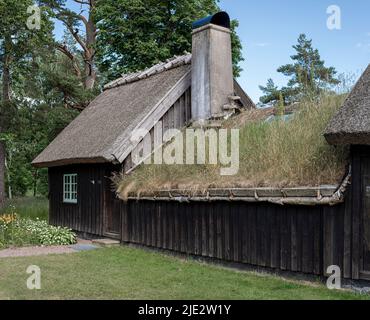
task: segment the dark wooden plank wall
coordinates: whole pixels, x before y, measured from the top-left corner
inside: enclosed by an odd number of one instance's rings
[[[366,192],[365,187],[368,186],[368,178],[370,174],[370,146],[352,146],[351,150],[352,160],[352,184],[351,205],[351,220],[347,219],[351,224],[351,231],[348,230],[349,235],[347,236],[352,244],[351,248],[352,252],[351,258],[352,274],[352,279],[361,279],[370,280],[370,264],[366,258],[370,253],[366,246],[365,232],[364,228],[367,221],[363,221],[369,217],[368,206],[366,203]]]
[[[329,207],[281,206],[270,204],[237,202],[203,202],[185,203],[158,201],[131,201],[123,205],[122,241],[126,242],[188,254],[216,258],[223,260],[276,269],[319,275],[323,275],[327,267],[334,264],[344,268],[344,252],[345,245],[344,238],[344,205]],[[348,277],[350,271],[346,269]]]
[[[76,231],[99,236],[103,235],[104,208],[105,192],[109,186],[110,182],[109,178],[112,171],[110,165],[74,165],[49,169],[49,200],[50,206],[49,221],[52,225],[56,225],[70,228]],[[78,204],[71,204],[63,203],[63,174],[78,173]]]

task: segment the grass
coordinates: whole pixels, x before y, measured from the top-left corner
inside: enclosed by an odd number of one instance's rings
[[[343,103],[345,95],[332,95],[322,97],[319,103],[307,102],[301,103],[299,110],[290,122],[276,121],[269,124],[257,119],[250,120],[252,111],[246,111],[223,124],[227,128],[240,128],[240,168],[238,174],[234,176],[221,176],[219,166],[205,165],[142,165],[130,175],[118,175],[114,180],[120,193],[124,197],[129,192],[151,191],[170,188],[203,190],[213,187],[280,187],[317,186],[323,184],[338,184],[343,179],[347,162],[348,152],[346,148],[329,146],[323,136],[326,126],[333,115]]]
[[[0,299],[147,299],[151,300],[172,299],[234,299],[238,300],[251,299],[271,299],[275,300],[312,299],[316,300],[327,299],[368,299],[369,297],[345,291],[331,291],[318,282],[310,284],[303,282],[287,280],[270,275],[262,275],[251,272],[240,272],[190,260],[186,260],[147,251],[125,247],[107,248],[98,250],[67,255],[55,255],[39,257],[13,258],[0,259]],[[26,287],[26,281],[29,276],[26,272],[28,265],[38,265],[41,269],[41,290],[30,291]]]
[[[5,207],[2,209],[0,209],[0,214],[8,214],[13,213],[12,205],[15,207],[15,211],[19,217],[23,218],[27,218],[34,219],[38,218],[42,220],[48,220],[49,204],[47,198],[22,197],[24,198],[17,198],[7,201]]]

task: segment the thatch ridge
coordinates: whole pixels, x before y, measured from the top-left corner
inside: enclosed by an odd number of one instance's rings
[[[156,74],[181,66],[186,65],[191,63],[192,54],[187,54],[180,56],[175,56],[171,58],[166,60],[165,62],[161,62],[145,70],[127,74],[123,74],[122,77],[115,80],[109,83],[104,86],[104,90],[113,88],[124,85],[144,79]]]

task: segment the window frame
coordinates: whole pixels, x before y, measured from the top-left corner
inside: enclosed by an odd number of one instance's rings
[[[63,177],[63,203],[70,204],[77,204],[78,202],[78,175],[77,173],[73,173],[71,174],[64,174]]]

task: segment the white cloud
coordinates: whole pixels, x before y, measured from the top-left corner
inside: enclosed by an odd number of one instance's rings
[[[360,42],[356,44],[356,46],[359,50],[360,49],[367,51],[370,51],[370,43],[366,43]]]

